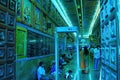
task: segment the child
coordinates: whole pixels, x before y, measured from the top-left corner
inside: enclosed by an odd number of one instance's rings
[[[68,70],[65,75],[65,79],[68,80],[72,80],[73,79],[72,70]]]

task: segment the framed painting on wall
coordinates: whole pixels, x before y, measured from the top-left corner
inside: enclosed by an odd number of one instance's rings
[[[116,53],[117,55],[116,48],[115,47],[111,47],[111,51],[110,49],[111,53],[111,57],[110,62],[111,69],[112,67],[115,71],[117,68],[117,60]]]
[[[5,71],[6,69],[6,65],[4,64],[1,65],[0,63],[0,79],[4,79],[5,77],[6,72]]]
[[[40,10],[36,7],[34,8],[35,12],[34,10],[34,15],[35,27],[36,29],[40,29],[40,18],[41,14],[40,16]]]
[[[2,5],[7,7],[7,4],[8,0],[0,0],[0,4],[2,4]]]
[[[15,58],[15,48],[13,47],[8,47],[7,50],[7,59],[12,60]]]
[[[15,11],[16,3],[16,1],[14,0],[9,0],[9,9],[12,9],[10,10]]]
[[[22,4],[23,0],[17,0],[16,5],[16,11],[17,17],[17,21],[21,21],[21,20],[22,16],[21,18],[22,14]]]
[[[13,28],[15,28],[15,16],[9,14],[8,16],[7,23],[9,25]]]
[[[6,51],[5,47],[0,47],[0,61],[3,60],[5,60]]]
[[[6,12],[0,10],[0,22],[5,23],[6,23]]]
[[[105,50],[105,62],[109,67],[110,61],[110,51],[109,47],[106,47]]]
[[[31,24],[31,20],[32,16],[31,18],[32,12],[32,5],[30,1],[28,0],[24,0],[22,10],[22,19],[24,22],[25,23],[29,25]]]
[[[13,31],[9,31],[11,30],[7,31],[7,41],[11,43],[14,43],[15,41],[15,32]]]
[[[7,63],[6,66],[6,73],[7,77],[9,75],[16,75],[14,74],[15,70],[15,68],[14,64],[15,66],[14,62],[12,63]]]
[[[0,45],[3,45],[6,41],[6,30],[4,29],[0,29]]]
[[[116,19],[115,18],[109,23],[111,23],[111,27],[110,28],[111,32],[111,36],[112,38],[116,38],[117,37],[116,34],[117,36],[116,31],[117,33],[116,26],[117,26],[116,23]]]

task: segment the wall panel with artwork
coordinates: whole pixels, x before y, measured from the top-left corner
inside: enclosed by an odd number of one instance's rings
[[[12,74],[13,72],[15,75],[15,65],[14,61],[15,63],[16,58],[15,57],[16,52],[15,51],[15,33],[16,19],[16,15],[15,17],[16,13],[15,14],[16,7],[15,9],[16,5],[16,0],[0,0],[0,80],[11,80],[11,79],[7,77],[10,77]],[[14,63],[12,66],[14,67],[13,69],[7,66],[9,65],[6,65],[11,63]],[[15,76],[13,76],[13,79],[15,80]]]

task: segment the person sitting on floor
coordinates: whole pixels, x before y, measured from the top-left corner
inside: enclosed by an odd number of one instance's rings
[[[61,56],[59,60],[59,65],[60,69],[63,69],[63,66],[67,64],[66,63],[65,61]]]
[[[63,58],[65,62],[69,63],[71,61],[67,58],[66,54],[63,54],[62,57]]]
[[[54,80],[55,78],[55,61],[52,61],[52,64],[50,70],[51,78]]]
[[[41,63],[40,61],[39,66],[37,70],[37,76],[38,80],[48,80],[50,79],[46,76],[44,66],[42,61]]]
[[[51,74],[55,77],[55,73],[56,69],[55,61],[53,61],[52,64],[51,68],[50,73]],[[58,70],[58,74],[61,74],[61,70],[59,68]]]
[[[72,70],[68,70],[65,74],[65,80],[72,80],[73,79]]]
[[[66,56],[67,59],[71,60],[72,58],[72,53],[67,53]]]

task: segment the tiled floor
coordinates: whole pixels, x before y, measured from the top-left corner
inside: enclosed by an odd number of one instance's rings
[[[89,61],[89,73],[85,74],[83,74],[80,70],[80,80],[99,80],[100,70],[95,71],[93,68],[94,63],[92,62],[94,62],[92,58],[90,58]],[[65,72],[69,69],[71,69],[73,71],[73,75],[75,75],[76,69],[76,57],[75,57],[69,62],[71,63],[69,63],[65,66],[63,70],[63,74],[65,74]],[[60,80],[64,80],[66,79],[62,79]]]
[[[80,74],[80,80],[99,80],[99,71],[96,71],[92,70],[87,74]]]

